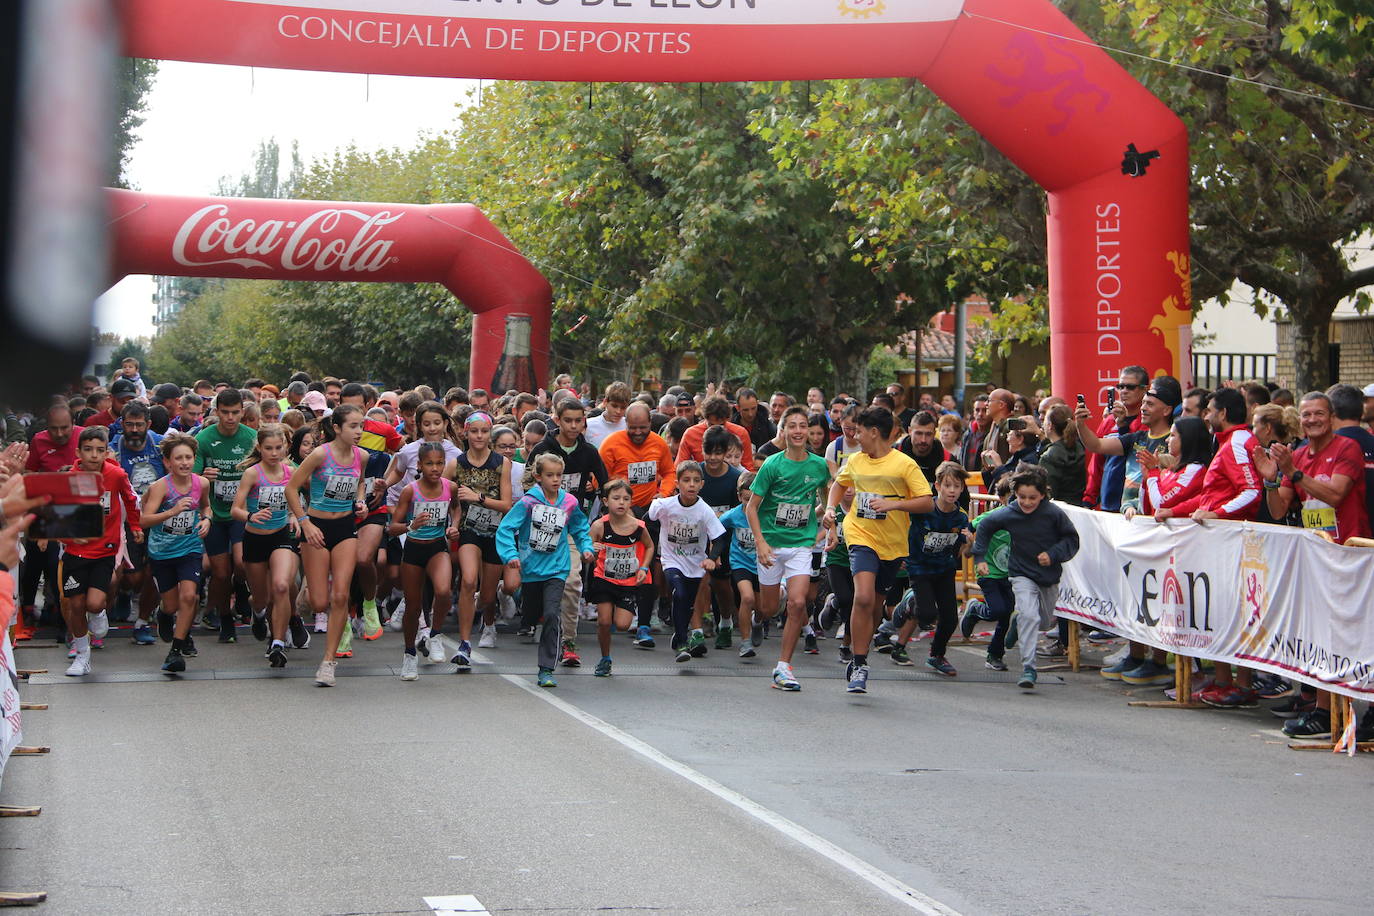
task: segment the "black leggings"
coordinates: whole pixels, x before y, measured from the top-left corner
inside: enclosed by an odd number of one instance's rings
[[[955,570],[940,573],[914,576],[909,580],[915,595],[918,618],[927,619],[935,612],[939,616],[929,652],[931,657],[940,657],[945,654],[948,642],[957,625],[957,603],[955,593]]]
[[[853,603],[854,593],[852,571],[849,567],[834,565],[826,566],[826,573],[831,593],[834,598],[834,606],[836,614],[836,622],[842,622],[848,630]]]

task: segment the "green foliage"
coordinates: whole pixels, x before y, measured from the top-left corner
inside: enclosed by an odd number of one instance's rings
[[[142,339],[123,338],[110,353],[109,360],[109,365],[118,367],[124,359],[132,357],[139,361],[141,367],[147,367],[148,355]]]
[[[145,120],[143,116],[147,109],[147,96],[151,89],[158,69],[158,61],[130,58],[119,58],[116,85],[116,119],[113,130],[112,156],[106,180],[114,187],[128,188],[124,173],[133,146],[136,141],[135,133]]]

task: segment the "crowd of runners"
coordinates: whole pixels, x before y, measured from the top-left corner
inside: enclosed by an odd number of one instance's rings
[[[470,669],[475,651],[536,643],[538,684],[554,688],[557,669],[582,666],[578,620],[596,624],[595,676],[610,677],[618,650],[665,651],[685,666],[713,651],[747,660],[768,653],[771,687],[800,691],[792,657],[832,644],[849,693],[865,693],[875,655],[908,667],[914,642],[926,641],[925,669],[947,678],[959,674],[945,653],[955,633],[990,627],[985,667],[1007,672],[1010,652],[1021,689],[1037,685],[1037,659],[1062,657],[1066,640],[1054,610],[1061,567],[1078,552],[1078,533],[1059,503],[1135,516],[1244,519],[1318,529],[1336,541],[1369,537],[1374,507],[1374,389],[1341,385],[1300,396],[1256,381],[1185,391],[1176,380],[1127,365],[1106,401],[1023,395],[990,386],[962,413],[953,399],[890,387],[866,398],[735,389],[649,394],[615,381],[597,396],[560,375],[548,391],[399,390],[299,373],[280,387],[257,378],[243,383],[145,384],[135,361],[127,360],[110,384],[89,376],[37,416],[5,415],[7,447],[0,459],[7,517],[28,509],[23,476],[40,472],[86,473],[98,481],[105,522],[102,536],[61,542],[24,538],[15,639],[25,640],[46,623],[68,640],[71,677],[88,675],[113,621],[128,623],[134,644],[168,646],[160,670],[174,677],[197,656],[196,635],[232,644],[250,632],[274,669],[317,644],[316,684],[335,686],[337,663],[362,642],[399,641],[401,680],[416,680],[424,661]],[[1326,697],[1287,681],[1217,663],[1194,699],[1223,709],[1273,699],[1292,736],[1330,733]],[[1130,643],[1101,673],[1135,686],[1174,682],[1166,653]],[[970,555],[976,582],[956,587]],[[970,481],[996,501],[970,498]]]

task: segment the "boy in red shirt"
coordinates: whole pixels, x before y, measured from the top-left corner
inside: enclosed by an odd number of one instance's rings
[[[71,472],[93,472],[101,475],[101,502],[106,520],[100,538],[65,541],[59,572],[67,627],[72,640],[73,662],[66,672],[67,676],[82,676],[91,672],[90,653],[92,644],[101,645],[109,627],[106,611],[106,603],[117,560],[123,552],[123,530],[127,523],[137,543],[143,539],[137,500],[127,475],[117,462],[109,461],[108,434],[104,427],[94,426],[83,430],[78,438],[77,461]]]

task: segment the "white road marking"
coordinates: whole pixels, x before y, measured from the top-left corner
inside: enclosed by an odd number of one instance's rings
[[[957,911],[924,894],[860,858],[766,807],[663,753],[652,746],[603,720],[556,697],[546,689],[537,687],[524,676],[502,675],[506,680],[619,743],[628,749],[684,778],[848,871],[898,901],[927,916],[961,916]]]
[[[459,916],[459,914],[468,914],[468,916],[490,916],[488,911],[473,895],[451,895],[449,896],[436,896],[423,898],[426,905],[432,909],[436,916]]]

